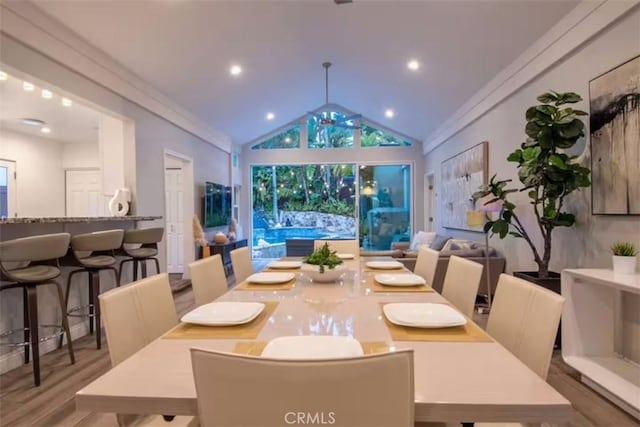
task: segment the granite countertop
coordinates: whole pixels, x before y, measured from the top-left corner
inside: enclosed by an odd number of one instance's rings
[[[0,218],[0,225],[9,224],[35,224],[58,223],[83,223],[100,222],[123,221],[149,221],[162,219],[162,216],[122,216],[118,217],[112,216],[106,217],[28,217],[6,218]]]

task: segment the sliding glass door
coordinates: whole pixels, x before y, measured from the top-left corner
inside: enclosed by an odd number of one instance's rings
[[[323,238],[332,239],[357,239],[356,214],[356,164],[304,164],[302,165],[268,165],[252,166],[252,242],[254,258],[277,258],[285,256],[287,240],[300,239],[310,240]]]
[[[408,241],[410,237],[411,227],[411,169],[409,164],[401,164],[397,165],[359,165],[359,226],[361,247],[365,250],[388,250],[393,242]]]

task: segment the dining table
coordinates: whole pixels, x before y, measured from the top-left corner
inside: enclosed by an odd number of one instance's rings
[[[573,412],[570,402],[470,319],[463,327],[428,329],[394,325],[388,321],[383,312],[384,304],[406,302],[450,304],[429,286],[415,287],[382,286],[376,278],[378,274],[411,273],[402,267],[397,270],[377,270],[369,267],[372,257],[356,257],[343,263],[344,274],[334,283],[315,283],[305,272],[296,269],[284,270],[293,273],[293,278],[289,283],[265,284],[239,283],[215,301],[260,302],[265,304],[264,312],[246,326],[197,326],[181,323],[140,350],[77,392],[76,405],[78,410],[105,413],[197,415],[197,400],[189,349],[196,348],[257,356],[269,341],[278,337],[309,335],[350,336],[359,341],[365,353],[372,353],[412,349],[414,353],[415,422],[504,422],[563,423],[571,420]]]

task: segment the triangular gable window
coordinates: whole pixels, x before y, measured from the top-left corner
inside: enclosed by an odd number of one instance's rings
[[[261,141],[251,147],[252,150],[267,149],[291,149],[300,148],[300,141],[301,125],[298,124],[286,130]]]

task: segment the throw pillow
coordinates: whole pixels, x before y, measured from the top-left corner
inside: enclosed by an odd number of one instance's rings
[[[430,245],[433,241],[436,236],[436,232],[431,232],[419,231],[414,235],[409,248],[412,251],[418,251],[421,246],[426,245]]]
[[[436,235],[435,239],[432,242],[429,246],[429,248],[438,251],[442,250],[445,245],[451,238],[450,236],[446,236]]]

